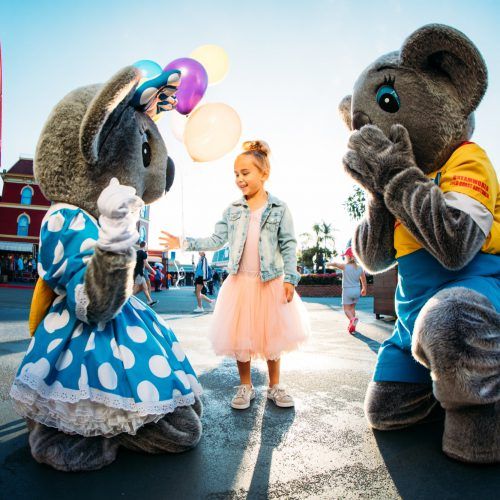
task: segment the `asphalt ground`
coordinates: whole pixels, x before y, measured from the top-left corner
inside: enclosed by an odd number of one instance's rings
[[[372,298],[362,298],[359,308],[358,332],[352,336],[346,333],[346,321],[338,298],[304,299],[311,319],[313,336],[303,349],[282,357],[282,381],[295,397],[295,409],[279,409],[265,399],[267,379],[265,362],[256,362],[251,370],[257,395],[250,409],[243,411],[233,410],[229,403],[238,382],[237,369],[233,360],[215,357],[206,338],[211,314],[191,315],[195,302],[192,287],[154,293],[159,302],[155,308],[170,324],[182,344],[204,387],[203,436],[197,449],[178,455],[149,456],[121,450],[115,463],[99,471],[88,473],[63,473],[36,463],[30,454],[25,423],[13,412],[8,394],[14,374],[28,345],[27,318],[32,290],[0,288],[0,499],[7,499],[184,499],[243,499],[247,498],[326,499],[499,499],[500,468],[496,466],[470,466],[449,459],[441,451],[442,422],[438,421],[399,431],[377,432],[369,429],[363,416],[363,398],[374,366],[379,345],[392,332],[392,318],[374,319]]]

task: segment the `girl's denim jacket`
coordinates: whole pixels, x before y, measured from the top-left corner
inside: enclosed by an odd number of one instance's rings
[[[284,281],[297,285],[301,276],[297,273],[296,248],[297,244],[294,231],[291,213],[286,204],[268,193],[268,202],[261,219],[261,232],[259,240],[260,276],[262,281],[269,281],[284,274]],[[227,241],[230,247],[228,269],[230,274],[237,274],[246,239],[250,216],[250,212],[246,199],[243,197],[237,201],[233,202],[224,212],[221,220],[216,224],[214,232],[209,238],[194,238],[186,237],[182,245],[183,249],[187,251],[213,251],[223,247]]]

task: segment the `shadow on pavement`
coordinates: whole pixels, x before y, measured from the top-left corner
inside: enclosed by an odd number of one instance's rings
[[[379,349],[381,345],[381,343],[362,334],[362,333],[355,331],[352,335],[352,337],[354,337],[358,339],[367,344],[371,351],[377,354]]]
[[[28,339],[24,339],[4,342],[0,342],[0,356],[16,353],[22,352],[26,352],[26,351],[31,340],[31,338],[26,338]]]
[[[14,419],[0,429],[2,444],[0,451],[0,497],[12,500],[34,498],[34,491],[37,499],[68,498],[72,500],[109,497],[146,498],[225,498],[233,496],[233,488],[243,464],[248,444],[262,410],[262,387],[267,385],[267,374],[252,368],[252,377],[258,393],[250,409],[241,411],[230,408],[230,401],[234,393],[233,387],[239,383],[236,366],[234,360],[226,360],[216,368],[199,376],[200,381],[205,390],[202,439],[196,448],[188,452],[176,455],[144,455],[121,449],[115,462],[99,471],[84,473],[64,473],[36,463],[31,456],[27,439],[27,431],[23,419]],[[266,443],[261,450],[254,488],[261,492],[267,484],[273,447],[278,446],[284,431],[293,421],[293,412],[287,414],[267,405],[264,411],[263,434],[262,438]]]
[[[444,422],[440,421],[415,426],[410,428],[396,431],[373,431],[380,452],[395,486],[403,499],[428,499],[432,498],[447,499],[490,499],[497,498],[500,490],[500,476],[498,472],[498,465],[492,465],[480,466],[461,463],[447,457],[441,450],[441,443]]]
[[[279,408],[272,402],[268,400],[266,403],[261,428],[261,439],[260,446],[247,498],[267,498],[270,479],[270,474],[274,449],[279,449],[280,445],[284,442],[288,431],[293,423],[295,416],[295,410],[292,408]]]

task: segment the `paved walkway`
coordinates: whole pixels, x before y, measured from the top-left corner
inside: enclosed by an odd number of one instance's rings
[[[211,314],[189,315],[194,306],[193,288],[155,293],[161,299],[156,309],[170,324],[181,341],[205,389],[204,434],[198,448],[182,455],[144,456],[123,450],[114,464],[98,472],[65,474],[37,464],[30,456],[24,422],[14,413],[7,395],[12,378],[27,346],[27,316],[32,290],[0,289],[0,498],[11,499],[122,499],[242,499],[246,498],[405,499],[497,499],[500,488],[499,467],[468,466],[448,459],[440,451],[441,423],[423,425],[404,431],[385,433],[368,430],[363,414],[363,399],[380,343],[390,334],[393,324],[389,319],[376,320],[372,312],[372,298],[365,298],[361,301],[359,332],[352,336],[345,332],[346,321],[341,310],[339,299],[305,299],[315,335],[304,349],[283,358],[282,378],[296,398],[296,409],[280,409],[265,400],[266,375],[264,363],[255,363],[252,373],[258,396],[248,411],[231,410],[229,402],[238,379],[234,362],[214,357],[206,336]]]

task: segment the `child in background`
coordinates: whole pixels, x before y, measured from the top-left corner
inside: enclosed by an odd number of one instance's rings
[[[355,333],[358,320],[356,313],[355,308],[360,296],[365,296],[367,285],[365,274],[361,266],[357,264],[351,247],[348,247],[345,252],[341,256],[346,258],[347,262],[345,264],[340,262],[332,262],[331,265],[343,271],[342,286],[342,303],[344,312],[349,320],[348,328],[347,329],[349,333]]]
[[[218,250],[229,240],[230,248],[228,270],[230,274],[221,287],[214,312],[210,336],[216,354],[231,356],[236,359],[240,378],[240,384],[230,406],[236,409],[247,409],[255,395],[251,380],[251,360],[258,358],[266,359],[269,373],[269,386],[266,396],[279,407],[293,407],[295,401],[280,382],[280,360],[283,353],[296,349],[310,335],[306,309],[294,289],[300,278],[296,270],[296,244],[291,213],[286,204],[265,191],[265,183],[270,174],[269,147],[264,141],[250,141],[243,144],[243,152],[236,158],[234,166],[235,181],[244,196],[227,207],[212,236],[205,238],[186,238],[182,240],[164,231],[161,240],[170,249],[181,247],[185,250]]]

